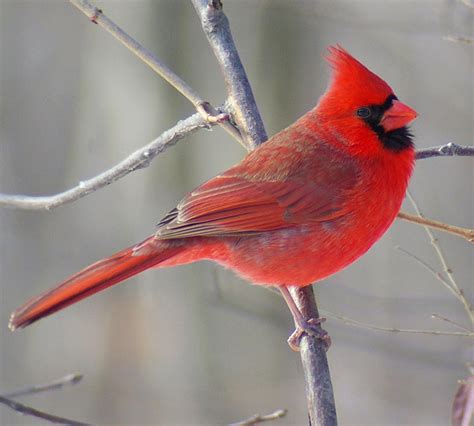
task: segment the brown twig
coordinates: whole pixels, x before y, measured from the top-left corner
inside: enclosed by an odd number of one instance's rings
[[[402,219],[409,222],[425,226],[442,231],[448,233],[461,237],[465,239],[470,243],[474,243],[474,230],[460,227],[448,224],[416,215],[414,215],[404,212],[398,212],[398,218]]]
[[[245,420],[238,422],[230,424],[229,426],[252,426],[261,423],[278,419],[285,417],[287,413],[287,409],[278,409],[272,413],[264,415],[257,414]]]

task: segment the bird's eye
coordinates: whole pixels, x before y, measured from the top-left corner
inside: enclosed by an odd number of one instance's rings
[[[357,116],[363,118],[368,118],[371,116],[372,112],[370,108],[366,107],[360,107],[356,112]]]

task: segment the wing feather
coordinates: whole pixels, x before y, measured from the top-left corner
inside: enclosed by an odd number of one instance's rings
[[[158,225],[157,236],[162,239],[184,238],[200,236],[226,236],[245,235],[293,227],[307,223],[332,220],[347,213],[349,194],[358,180],[357,169],[351,161],[333,161],[339,154],[324,146],[318,148],[317,154],[308,161],[303,161],[301,156],[309,153],[302,150],[293,152],[298,154],[279,163],[271,160],[259,174],[258,169],[259,162],[265,161],[265,155],[274,157],[278,147],[269,147],[270,141],[262,146],[258,155],[253,152],[237,166],[203,184],[182,200]]]

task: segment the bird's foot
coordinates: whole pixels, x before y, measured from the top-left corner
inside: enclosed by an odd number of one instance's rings
[[[312,319],[305,320],[303,319],[297,323],[295,331],[292,334],[288,339],[288,343],[291,349],[297,352],[300,350],[300,342],[303,335],[304,334],[314,337],[323,341],[326,351],[328,350],[331,344],[331,339],[329,335],[326,331],[321,328],[320,324],[326,320],[325,318],[310,318]]]

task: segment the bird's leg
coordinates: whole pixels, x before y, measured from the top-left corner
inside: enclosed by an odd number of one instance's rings
[[[287,287],[283,286],[279,286],[279,289],[291,312],[295,323],[296,329],[288,339],[288,343],[291,349],[295,351],[299,351],[301,338],[304,333],[322,340],[326,346],[326,351],[328,350],[331,344],[331,339],[327,332],[321,328],[320,324],[326,319],[324,318],[305,318],[299,309],[289,291]]]

